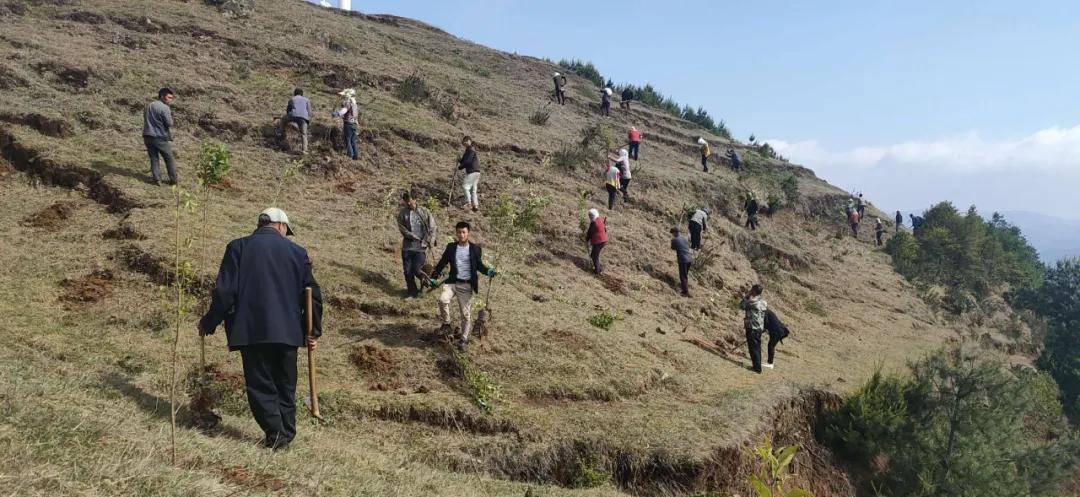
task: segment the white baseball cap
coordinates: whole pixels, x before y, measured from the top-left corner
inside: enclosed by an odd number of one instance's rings
[[[287,214],[282,210],[276,207],[272,207],[264,210],[259,216],[266,215],[272,223],[283,223],[287,228],[287,236],[294,236],[294,233],[291,228]]]

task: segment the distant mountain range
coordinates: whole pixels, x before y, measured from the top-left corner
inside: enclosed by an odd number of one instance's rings
[[[1019,227],[1029,244],[1037,250],[1040,258],[1044,263],[1051,264],[1062,258],[1071,257],[1080,257],[1080,220],[1061,218],[1028,211],[1003,211],[1001,213],[1009,223]],[[904,210],[902,214],[906,225],[910,228],[909,214],[914,212]],[[993,212],[979,212],[985,218],[992,216]],[[921,211],[914,214],[919,216]]]

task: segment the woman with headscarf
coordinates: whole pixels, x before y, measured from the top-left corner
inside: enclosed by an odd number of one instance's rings
[[[591,209],[587,212],[590,219],[589,228],[585,235],[585,239],[591,246],[590,255],[593,265],[595,274],[602,274],[602,266],[600,260],[600,253],[608,241],[608,237],[606,229],[606,217],[601,217],[597,209]]]
[[[619,188],[624,197],[624,201],[629,201],[628,190],[628,185],[630,184],[632,176],[630,169],[630,159],[627,147],[620,147],[618,156],[609,155],[609,159],[614,161],[620,172],[620,184]]]
[[[613,209],[615,200],[621,186],[621,173],[615,162],[611,162],[607,169],[606,168],[603,174],[605,184],[605,188],[608,194],[608,208],[609,210]]]
[[[354,89],[349,88],[338,93],[344,98],[340,108],[334,112],[333,117],[342,117],[343,125],[342,129],[346,150],[346,154],[353,160],[358,159],[358,152],[356,140],[356,136],[358,123],[358,108],[355,97],[356,93]]]
[[[612,90],[609,88],[604,88],[602,92],[601,110],[601,114],[606,117],[606,116],[610,116],[611,100]]]
[[[703,172],[708,172],[708,159],[711,155],[711,149],[707,141],[702,137],[698,137],[698,143],[700,146],[700,151],[701,163],[703,167]]]

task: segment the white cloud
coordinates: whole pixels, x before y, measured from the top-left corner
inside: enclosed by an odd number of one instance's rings
[[[976,132],[930,141],[912,141],[882,146],[863,146],[844,151],[829,150],[815,140],[790,142],[778,139],[765,140],[781,154],[812,169],[816,166],[831,170],[903,167],[908,170],[912,167],[971,173],[1016,169],[1075,174],[1080,173],[1080,125],[1069,128],[1052,127],[1021,138],[994,141],[982,139]]]

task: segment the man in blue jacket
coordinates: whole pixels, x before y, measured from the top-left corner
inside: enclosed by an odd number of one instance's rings
[[[269,208],[259,215],[257,229],[249,236],[233,240],[228,244],[218,274],[210,308],[198,324],[199,335],[211,335],[220,323],[224,322],[229,349],[241,353],[249,405],[256,420],[265,433],[263,445],[276,449],[286,448],[296,434],[295,394],[297,378],[297,348],[306,345],[314,350],[321,335],[321,291],[313,275],[311,261],[305,249],[285,238],[293,234],[286,214],[278,208]],[[304,287],[311,287],[313,295],[313,336],[306,339],[304,331]]]
[[[309,125],[312,114],[310,100],[304,96],[304,91],[300,88],[296,88],[287,104],[286,113],[279,123],[278,134],[283,137],[286,126],[292,123],[296,125],[300,132],[302,139],[302,154],[308,154],[309,132]]]
[[[434,271],[430,283],[432,287],[439,284],[437,280],[443,269],[449,264],[450,268],[449,277],[444,281],[443,288],[439,301],[439,309],[443,324],[439,332],[444,335],[449,335],[451,328],[450,302],[456,297],[458,300],[460,316],[460,328],[456,336],[459,350],[464,351],[467,345],[470,328],[472,297],[478,290],[478,274],[482,273],[490,277],[497,276],[495,268],[487,266],[482,259],[482,246],[469,242],[470,224],[463,221],[455,225],[457,241],[447,245]]]

